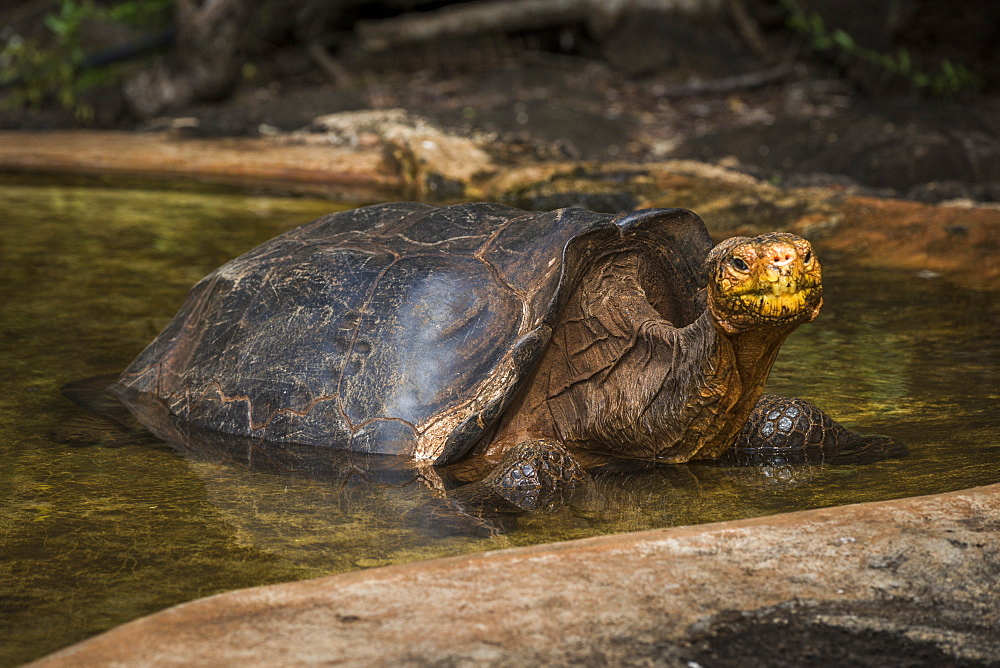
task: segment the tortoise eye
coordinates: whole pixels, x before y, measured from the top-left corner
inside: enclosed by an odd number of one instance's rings
[[[732,266],[736,269],[741,272],[745,272],[749,271],[749,267],[747,263],[742,259],[738,257],[733,257],[730,262]]]
[[[808,251],[807,251],[803,259],[804,264],[809,264],[812,260],[812,251],[810,250]]]

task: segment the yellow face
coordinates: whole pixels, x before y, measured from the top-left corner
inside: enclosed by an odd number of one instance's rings
[[[786,233],[769,233],[754,238],[738,237],[724,241],[712,250],[707,261],[709,306],[718,323],[726,332],[733,334],[756,328],[795,326],[812,320],[818,315],[822,302],[821,267],[808,241],[795,235]]]

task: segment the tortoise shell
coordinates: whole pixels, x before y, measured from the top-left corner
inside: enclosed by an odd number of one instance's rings
[[[177,315],[122,374],[114,388],[126,399],[132,393],[153,394],[178,418],[209,429],[267,440],[407,456],[440,464],[457,461],[489,432],[540,359],[570,289],[603,247],[629,239],[658,256],[670,303],[658,307],[671,322],[690,322],[700,310],[696,294],[704,282],[703,264],[712,242],[697,215],[682,209],[651,209],[618,216],[573,209],[534,213],[486,202],[440,207],[416,203],[391,203],[331,214],[274,238],[217,269],[194,286]]]

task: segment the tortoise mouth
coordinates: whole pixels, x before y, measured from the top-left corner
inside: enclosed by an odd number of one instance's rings
[[[822,302],[822,288],[818,285],[793,284],[784,286],[776,284],[768,288],[752,290],[720,297],[714,309],[719,319],[728,322],[731,326],[741,329],[757,326],[778,325],[812,320],[817,315]]]
[[[821,292],[815,282],[806,280],[796,280],[790,277],[782,277],[782,280],[767,285],[725,296],[721,299],[729,315],[744,315],[767,319],[780,319],[793,318],[816,307],[816,303],[821,296]]]

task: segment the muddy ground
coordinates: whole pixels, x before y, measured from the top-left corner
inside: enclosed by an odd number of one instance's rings
[[[898,196],[932,202],[965,198],[989,202],[1000,201],[1000,98],[994,88],[945,100],[917,95],[905,81],[881,82],[869,72],[858,77],[856,65],[811,51],[786,30],[765,32],[768,57],[753,54],[729,18],[695,19],[661,14],[633,14],[597,41],[583,28],[574,26],[515,34],[487,34],[391,48],[381,52],[346,47],[332,53],[347,76],[335,84],[301,45],[278,46],[249,56],[233,95],[225,100],[193,104],[157,118],[138,120],[131,113],[118,86],[92,92],[96,127],[143,131],[167,128],[192,136],[252,136],[304,128],[318,116],[348,110],[403,108],[459,134],[488,134],[512,163],[557,159],[636,161],[695,159],[739,169],[782,186],[830,185],[866,194]],[[0,129],[49,129],[81,126],[66,110],[52,109],[0,113]]]

